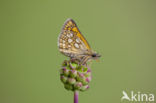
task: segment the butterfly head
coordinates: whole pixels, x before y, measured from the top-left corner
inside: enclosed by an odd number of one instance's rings
[[[95,52],[91,54],[91,58],[95,60],[97,60],[100,56],[101,58],[101,55],[97,53],[96,54]]]

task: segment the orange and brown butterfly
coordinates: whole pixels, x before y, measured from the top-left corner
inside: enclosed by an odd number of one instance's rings
[[[86,64],[88,60],[89,61],[93,59],[96,59],[100,57],[100,55],[93,51],[87,41],[81,33],[78,28],[75,22],[71,19],[67,19],[64,24],[60,34],[58,38],[58,43],[59,51],[65,55],[71,58],[72,59],[76,59],[80,61],[80,64]]]

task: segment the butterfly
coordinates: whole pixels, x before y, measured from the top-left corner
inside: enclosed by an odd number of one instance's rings
[[[71,59],[75,59],[80,61],[80,64],[84,65],[85,64],[89,61],[93,59],[97,59],[102,55],[100,55],[93,51],[87,41],[81,33],[73,19],[67,19],[64,24],[60,34],[58,38],[58,43],[59,51],[66,56],[70,57]]]

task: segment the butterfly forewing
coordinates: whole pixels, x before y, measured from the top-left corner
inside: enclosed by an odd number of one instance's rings
[[[58,39],[58,44],[60,52],[66,55],[66,56],[73,57],[77,57],[77,56],[85,54],[85,52],[90,51],[90,47],[88,43],[81,33],[80,32],[76,24],[72,19],[69,19],[65,22],[60,35]]]

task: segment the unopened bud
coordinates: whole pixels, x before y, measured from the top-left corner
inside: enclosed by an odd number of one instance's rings
[[[74,69],[73,68],[70,72],[70,76],[72,77],[76,77],[77,75],[77,71]]]
[[[76,69],[78,65],[79,64],[74,63],[70,63],[70,68],[72,69]]]
[[[66,83],[68,78],[64,76],[61,76],[60,78],[63,83]]]
[[[68,76],[69,74],[69,70],[65,67],[63,67],[63,72],[65,76]]]
[[[86,86],[82,86],[80,90],[82,91],[86,91],[89,87],[89,85],[84,85]]]
[[[68,90],[73,90],[73,86],[69,84],[64,84],[64,87]]]
[[[86,80],[88,83],[91,81],[91,76],[89,77],[87,77]]]
[[[79,89],[83,86],[81,82],[76,82],[74,86],[76,88],[74,89]]]
[[[68,78],[68,80],[67,80],[69,84],[73,84],[77,81],[73,78]]]
[[[82,91],[86,91],[89,87],[89,85],[84,85],[86,86],[82,86],[80,90]]]

